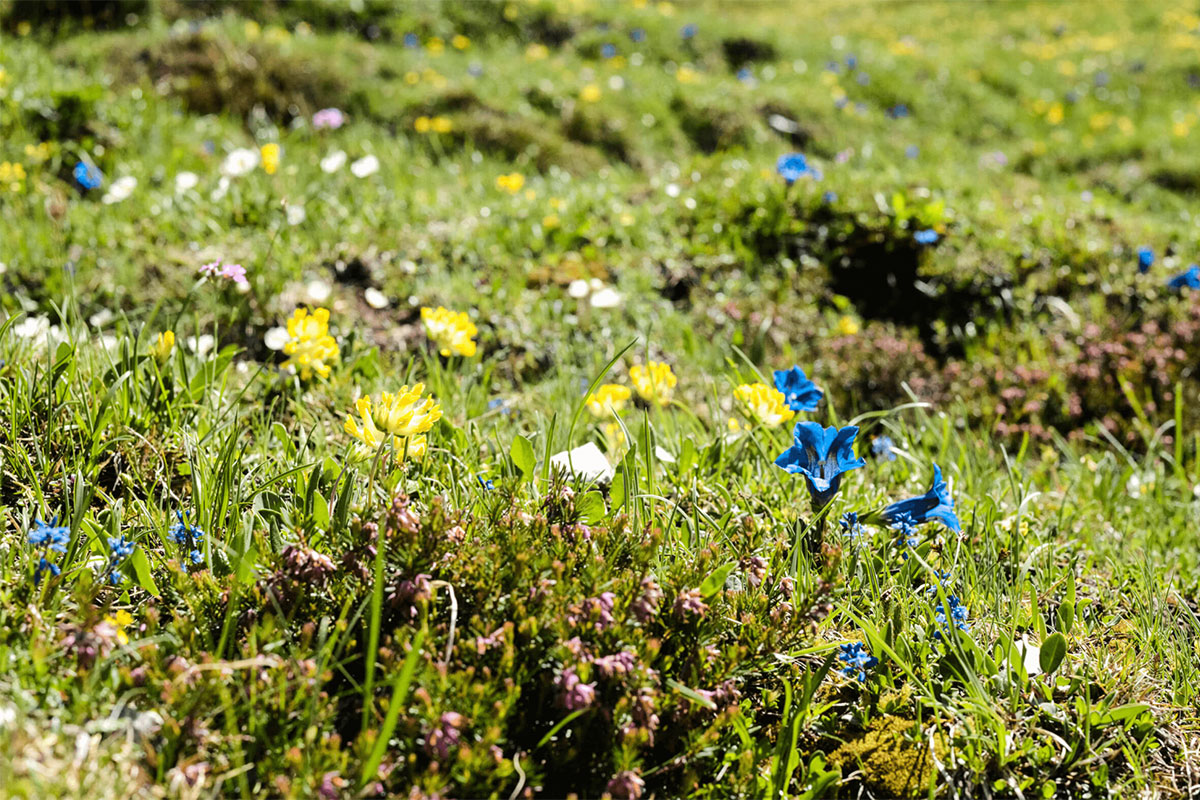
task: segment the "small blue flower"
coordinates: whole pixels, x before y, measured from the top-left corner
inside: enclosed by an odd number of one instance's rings
[[[486,491],[492,491],[495,489],[494,482],[490,479],[486,479],[482,476],[477,476],[477,480],[478,480],[482,488]]]
[[[1154,251],[1149,247],[1140,247],[1137,252],[1139,273],[1143,274],[1147,273],[1154,262]]]
[[[61,553],[65,553],[70,539],[70,527],[57,526],[57,515],[47,523],[39,518],[35,519],[34,526],[28,533],[28,543],[36,547],[46,547],[50,550]]]
[[[123,535],[118,537],[109,537],[108,542],[113,560],[122,561],[133,553],[135,546],[133,543],[127,541]]]
[[[866,533],[866,529],[858,519],[858,514],[855,512],[848,512],[843,514],[839,521],[839,526],[841,531],[851,542],[856,543],[865,537]]]
[[[736,74],[737,79],[741,82],[746,83],[752,83],[754,80],[754,72],[748,67],[741,67]]]
[[[1200,266],[1193,264],[1184,271],[1173,277],[1167,281],[1167,287],[1174,289],[1181,289],[1185,288],[1194,289],[1200,289]]]
[[[955,595],[949,595],[946,602],[949,606],[949,615],[941,602],[935,607],[935,617],[937,625],[934,631],[934,637],[940,641],[949,636],[951,624],[960,631],[967,632],[969,628],[966,621],[968,617],[968,610]]]
[[[854,456],[853,443],[858,431],[857,426],[849,426],[839,429],[832,426],[824,429],[816,422],[807,421],[798,423],[794,430],[794,444],[777,457],[775,464],[789,473],[804,475],[815,508],[819,510],[827,505],[839,489],[842,473],[865,466],[865,460]]]
[[[630,39],[636,43],[644,42],[646,38],[646,31],[642,28],[639,27],[634,29],[630,32]]]
[[[796,366],[788,370],[777,370],[773,372],[775,388],[784,395],[785,402],[792,411],[811,412],[817,409],[823,393],[806,375],[800,367]]]
[[[601,48],[602,57],[606,59],[611,59],[617,55],[617,50],[614,44],[606,43]]]
[[[888,435],[881,435],[872,440],[871,449],[873,454],[888,461],[893,461],[897,460],[897,455],[894,449],[895,446],[893,441]]]
[[[696,24],[689,23],[682,28],[680,32],[681,37],[685,40],[689,40],[695,37],[698,31],[698,28]]]
[[[193,546],[203,540],[206,534],[202,529],[195,525],[189,524],[184,513],[176,511],[178,522],[172,524],[168,531],[168,537],[176,544],[181,546]]]
[[[905,150],[906,157],[910,159],[914,159],[918,157],[919,153],[919,147],[915,145],[909,145]]]
[[[950,584],[952,575],[950,571],[939,571],[935,570],[934,573],[935,582],[928,585],[925,590],[927,595],[936,595],[939,587],[949,595]]]
[[[849,70],[854,70],[857,66],[857,59],[855,55],[851,54],[846,57],[845,62],[846,65]]]
[[[418,48],[420,45],[419,37],[414,33],[410,32],[405,34],[403,38],[403,43],[405,47],[412,49]]]
[[[822,201],[828,204],[832,204],[838,199],[838,195],[832,191],[826,191],[822,196]]]
[[[900,103],[889,108],[887,113],[890,118],[897,119],[909,116],[909,110],[906,104]]]
[[[936,243],[940,237],[936,230],[930,229],[924,229],[918,231],[913,234],[913,238],[918,244],[925,245],[931,245]]]
[[[907,513],[899,513],[890,523],[891,529],[897,532],[898,536],[895,545],[904,548],[903,556],[904,560],[908,559],[907,549],[914,548],[919,544],[917,523],[912,515]]]
[[[61,573],[61,568],[55,564],[42,557],[35,569],[34,578],[35,585],[39,583],[44,573],[48,571],[54,576],[59,576]]]
[[[866,680],[866,670],[875,667],[878,663],[878,659],[870,655],[870,653],[861,642],[853,642],[849,643],[843,643],[840,647],[839,659],[844,665],[841,669],[842,674],[862,682]]]
[[[820,172],[816,169],[809,166],[804,155],[799,153],[791,153],[780,156],[776,165],[777,172],[789,186],[801,177],[808,176],[816,180],[820,180]]]
[[[203,562],[203,556],[199,549],[193,549],[190,553],[190,558],[192,563],[197,565]]]
[[[887,506],[879,513],[884,522],[893,528],[901,519],[911,519],[913,525],[926,524],[933,521],[938,521],[954,532],[961,533],[961,525],[954,511],[954,501],[944,480],[939,466],[935,464],[932,486],[924,495],[895,502]]]
[[[79,161],[75,166],[73,170],[73,176],[80,187],[86,190],[90,190],[102,187],[104,180],[103,174],[95,166],[83,161]]]

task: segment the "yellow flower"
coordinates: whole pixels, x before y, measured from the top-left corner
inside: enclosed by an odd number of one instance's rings
[[[580,99],[584,102],[592,103],[598,101],[601,97],[602,93],[600,87],[595,84],[588,84],[582,88],[580,95]]]
[[[636,365],[630,368],[629,375],[639,396],[645,401],[661,406],[665,406],[670,402],[677,379],[668,364],[654,361],[650,361],[645,365]]]
[[[1058,125],[1064,120],[1064,109],[1062,103],[1054,102],[1049,108],[1046,115],[1047,121],[1052,125]]]
[[[460,50],[464,50],[469,47],[470,41],[468,37],[461,34],[457,34],[452,38],[451,43],[454,48]]]
[[[440,134],[445,134],[451,132],[453,125],[449,118],[442,116],[434,116],[430,122],[433,132]]]
[[[172,352],[175,342],[175,334],[170,330],[166,330],[157,336],[150,351],[160,364],[165,362]]]
[[[410,70],[405,73],[404,78],[407,85],[417,85],[420,81],[420,75],[415,71]]]
[[[439,306],[436,310],[424,306],[421,310],[421,317],[428,336],[438,346],[440,354],[444,356],[457,355],[468,357],[474,356],[476,352],[476,343],[473,338],[477,333],[477,328],[470,320],[467,312],[454,312]]]
[[[603,418],[622,411],[631,396],[631,390],[627,387],[617,384],[604,384],[587,397],[586,406],[589,412],[597,418]]]
[[[542,222],[543,229],[550,230],[557,228],[560,224],[560,219],[557,214],[551,214],[543,217]]]
[[[735,395],[745,408],[749,416],[757,422],[767,427],[775,427],[791,419],[796,414],[787,405],[785,396],[779,390],[761,383],[739,385],[735,390]]]
[[[279,166],[281,150],[277,143],[269,143],[262,146],[260,150],[262,165],[265,172],[270,175],[275,174]]]
[[[623,454],[626,449],[626,439],[624,431],[618,423],[614,421],[606,424],[603,429],[605,439],[606,449],[610,461],[615,461]]]
[[[695,70],[689,67],[684,66],[679,68],[676,73],[677,80],[681,83],[687,84],[696,83],[699,79],[699,73]]]
[[[547,46],[539,43],[529,44],[525,52],[526,59],[532,61],[539,60],[547,58],[549,54],[549,50]]]
[[[431,55],[440,55],[444,50],[445,46],[443,40],[439,37],[432,37],[426,44],[427,49]]]
[[[51,142],[42,142],[37,145],[26,144],[24,150],[27,157],[34,163],[41,163],[49,159],[53,151],[53,146]]]
[[[374,408],[370,396],[363,396],[355,403],[355,409],[361,420],[361,426],[355,419],[353,414],[346,416],[344,431],[360,442],[358,456],[369,456],[385,443],[388,436],[392,436],[397,461],[403,461],[407,457],[422,458],[426,451],[426,434],[442,416],[441,406],[431,397],[423,398],[425,384],[417,383],[413,387],[403,386],[394,394],[383,392]]]
[[[431,119],[426,116],[419,116],[414,122],[414,130],[418,133],[425,134],[431,129]]]
[[[497,177],[496,182],[497,187],[514,195],[519,192],[524,185],[525,179],[521,173],[513,172],[513,173],[501,175]]]
[[[7,184],[9,189],[14,192],[20,191],[22,183],[27,176],[22,164],[18,163],[5,162],[0,163],[0,185]]]
[[[841,335],[848,336],[856,335],[860,329],[859,324],[851,316],[844,316],[839,319],[838,326],[838,331]]]
[[[114,615],[109,615],[104,618],[103,622],[111,626],[116,632],[116,638],[119,644],[123,646],[129,644],[129,638],[125,629],[134,622],[132,615],[127,611],[122,609],[117,611]]]
[[[308,308],[297,308],[286,326],[290,339],[284,346],[283,352],[290,357],[283,364],[284,368],[298,371],[302,380],[308,380],[314,372],[323,379],[330,375],[330,364],[337,362],[340,352],[337,342],[328,332],[329,311],[324,308],[318,308],[310,314]]]

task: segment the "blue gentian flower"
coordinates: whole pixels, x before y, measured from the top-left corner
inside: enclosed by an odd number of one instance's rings
[[[695,37],[698,31],[698,28],[696,24],[689,23],[681,28],[681,37],[685,40],[689,40]]]
[[[1181,289],[1185,288],[1194,289],[1200,289],[1200,266],[1193,264],[1184,271],[1173,277],[1167,281],[1167,287],[1174,289]]]
[[[932,229],[925,229],[917,231],[913,234],[913,238],[918,244],[927,245],[931,245],[936,243],[940,237],[936,230]]]
[[[486,491],[492,491],[495,489],[494,482],[490,479],[486,479],[482,476],[477,476],[477,480],[478,480],[482,488]]]
[[[954,501],[944,480],[939,466],[935,464],[932,486],[924,495],[895,502],[887,506],[879,513],[885,523],[893,527],[902,519],[911,519],[913,525],[926,524],[933,521],[938,521],[954,532],[961,533],[961,525],[954,511]]]
[[[808,176],[816,180],[820,180],[820,171],[808,165],[805,155],[798,153],[791,153],[780,156],[776,165],[777,172],[789,186],[801,177]]]
[[[1137,252],[1139,272],[1143,274],[1147,273],[1154,262],[1154,251],[1149,247],[1140,247]]]
[[[855,678],[861,682],[866,680],[866,670],[872,668],[878,664],[878,659],[872,656],[861,642],[843,643],[840,647],[839,659],[844,665],[841,669],[842,674],[848,677]]]
[[[888,461],[894,461],[898,458],[894,450],[894,443],[890,436],[885,435],[881,435],[872,440],[871,447],[872,453],[877,457],[883,458]]]
[[[35,519],[34,526],[28,533],[28,543],[36,547],[45,547],[56,552],[65,553],[70,539],[70,527],[57,526],[57,515],[47,523],[39,518]]]
[[[865,536],[866,531],[863,525],[858,519],[858,514],[855,512],[848,512],[843,514],[839,521],[839,526],[842,533],[852,542],[857,542]]]
[[[90,190],[98,188],[102,186],[104,181],[103,175],[98,168],[93,165],[83,161],[79,161],[75,166],[73,170],[73,176],[80,187],[86,190]]]
[[[792,411],[811,412],[817,409],[823,393],[806,375],[800,367],[796,366],[788,370],[778,370],[773,372],[775,388],[784,395],[785,402]]]
[[[968,610],[955,595],[951,595],[946,599],[949,606],[949,614],[940,602],[936,607],[935,614],[937,625],[934,631],[934,637],[940,641],[949,635],[951,624],[960,631],[967,632],[968,626],[966,621],[968,617]]]
[[[616,56],[617,52],[616,46],[610,43],[605,43],[600,50],[604,59],[610,59]]]
[[[842,473],[865,466],[865,460],[854,456],[853,443],[858,431],[857,426],[849,426],[839,429],[832,426],[824,429],[816,422],[806,421],[796,424],[794,431],[794,445],[785,450],[776,460],[775,464],[790,473],[803,475],[811,495],[814,508],[819,510],[827,505],[839,489]]]

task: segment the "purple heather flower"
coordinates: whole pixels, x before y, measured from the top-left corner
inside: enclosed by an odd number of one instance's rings
[[[632,611],[639,622],[646,623],[656,615],[663,595],[658,586],[652,578],[648,577],[641,581],[642,593],[632,605]]]
[[[626,770],[613,777],[606,785],[606,792],[616,800],[638,800],[643,794],[645,782],[637,773],[631,770]]]
[[[565,708],[569,711],[573,711],[589,707],[595,701],[595,683],[583,683],[572,666],[562,671],[555,681],[556,685],[562,690],[563,694],[562,700]]]
[[[345,115],[339,108],[324,108],[314,113],[312,120],[313,127],[317,129],[337,129],[343,126],[345,122]]]
[[[681,617],[685,617],[689,614],[694,614],[702,617],[708,609],[707,605],[703,601],[699,588],[693,588],[680,593],[674,605],[674,612]]]

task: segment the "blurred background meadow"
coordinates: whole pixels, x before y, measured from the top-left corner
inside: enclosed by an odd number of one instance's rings
[[[1194,2],[510,2],[0,0],[0,644],[0,788],[10,797],[933,797],[1192,797],[1200,784],[1200,7]]]

